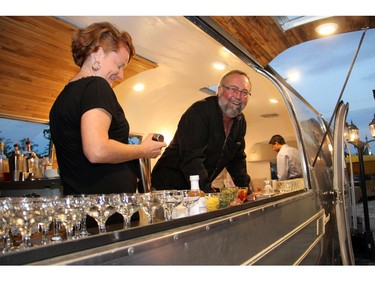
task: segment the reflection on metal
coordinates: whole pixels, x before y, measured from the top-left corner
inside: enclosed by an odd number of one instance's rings
[[[151,191],[151,168],[150,159],[142,158],[143,159],[139,159],[141,179],[141,185],[142,183],[143,190],[139,190],[139,192],[146,193]]]
[[[325,233],[325,220],[323,218],[319,218],[317,221],[317,231],[316,233],[318,236]],[[328,221],[330,217],[330,216],[329,214],[327,217]]]
[[[319,216],[316,221],[317,231],[317,237],[315,240],[309,247],[305,252],[294,264],[295,265],[299,265],[303,260],[314,248],[318,243],[322,240],[325,233],[325,226],[328,222],[330,219],[330,215],[326,216],[323,210],[319,213],[322,213],[322,216]]]
[[[265,256],[269,254],[273,251],[277,250],[278,247],[296,235],[302,230],[306,228],[310,224],[316,222],[317,226],[319,223],[324,221],[324,210],[322,210],[288,233],[273,243],[256,255],[245,262],[244,265],[251,265],[257,262]],[[324,231],[318,233],[316,238],[311,245],[307,247],[306,251],[299,257],[293,265],[297,265],[301,263],[301,262],[309,253],[322,238]],[[325,224],[322,226],[324,230]]]

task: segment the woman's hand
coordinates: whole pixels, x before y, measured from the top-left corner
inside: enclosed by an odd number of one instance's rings
[[[141,145],[143,148],[145,153],[145,157],[143,158],[155,158],[160,155],[161,155],[162,151],[163,148],[167,146],[167,145],[164,141],[160,142],[161,141],[156,141],[152,139],[154,134],[153,133],[149,133],[146,138],[142,141]]]

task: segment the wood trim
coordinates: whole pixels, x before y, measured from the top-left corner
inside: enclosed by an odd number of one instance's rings
[[[71,52],[71,40],[75,27],[54,17],[46,16],[18,16],[16,17],[0,17],[0,116],[24,120],[38,120],[43,123],[48,122],[50,109],[59,93],[72,77],[80,70],[74,63]],[[125,80],[141,72],[158,67],[155,63],[136,55],[129,64],[124,73]]]

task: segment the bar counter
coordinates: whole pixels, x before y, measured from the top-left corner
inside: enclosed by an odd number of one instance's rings
[[[55,178],[45,178],[41,179],[20,181],[0,182],[0,197],[35,196],[58,196],[63,194],[63,188],[61,180],[58,176]]]
[[[313,193],[304,190],[300,190],[286,194],[281,194],[260,200],[252,201],[206,213],[167,221],[156,219],[154,223],[148,224],[141,211],[140,221],[132,223],[131,227],[127,229],[122,229],[122,224],[109,226],[105,234],[98,234],[96,229],[88,230],[95,234],[75,240],[56,242],[50,245],[34,246],[24,250],[0,254],[0,265],[99,265],[103,264],[118,265],[237,265],[264,264],[295,264],[297,260],[301,263],[316,263],[321,256],[319,243],[322,235],[316,228],[324,218],[324,212],[315,208],[309,202],[314,199]],[[301,256],[305,257],[304,261],[299,260]],[[285,220],[286,216],[295,218]]]

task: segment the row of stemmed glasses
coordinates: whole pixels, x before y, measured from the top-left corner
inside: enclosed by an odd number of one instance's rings
[[[16,227],[20,233],[22,239],[18,249],[28,248],[32,246],[31,239],[31,234],[35,231],[37,231],[39,226],[42,228],[42,236],[40,244],[45,245],[51,242],[46,238],[51,224],[52,223],[54,227],[54,233],[51,240],[55,242],[64,240],[59,235],[58,229],[61,224],[65,227],[67,240],[77,239],[81,236],[82,231],[86,230],[85,221],[86,215],[88,214],[95,218],[98,224],[100,234],[105,232],[105,223],[109,216],[116,212],[119,204],[119,195],[114,194],[108,195],[100,194],[98,195],[69,195],[61,197],[16,197],[1,199],[0,210],[1,219],[0,222],[0,236],[2,240],[1,252],[7,251],[9,247],[7,246],[8,234],[11,226]],[[81,228],[81,233],[78,232],[79,228]]]
[[[4,234],[10,230],[11,226],[17,227],[22,237],[21,242],[17,249],[24,249],[32,246],[31,240],[31,236],[33,232],[38,230],[39,225],[41,225],[44,231],[43,232],[42,243],[44,243],[46,239],[46,228],[49,227],[52,212],[51,205],[51,198],[27,197],[14,197],[10,198],[2,199],[1,204],[4,208],[4,204],[7,204],[8,213],[4,213],[3,212],[2,221],[7,224]]]
[[[132,215],[141,208],[147,216],[149,224],[153,223],[155,211],[161,206],[164,210],[166,220],[172,220],[172,210],[180,204],[187,208],[188,215],[190,215],[190,208],[199,200],[199,195],[192,194],[190,190],[165,190],[141,194],[137,193],[105,194],[79,195],[71,195],[60,197],[18,197],[1,199],[0,210],[0,234],[2,238],[2,252],[7,251],[7,244],[9,231],[11,226],[17,227],[22,237],[22,239],[19,249],[27,248],[33,245],[30,242],[32,232],[38,229],[38,225],[42,227],[42,235],[41,244],[43,245],[51,243],[47,238],[47,234],[52,223],[54,227],[54,234],[51,240],[56,241],[63,240],[58,234],[56,226],[61,224],[65,226],[67,240],[78,239],[80,236],[88,234],[86,229],[85,222],[86,216],[88,215],[94,218],[98,225],[99,233],[106,233],[106,220],[116,212],[122,214],[124,221],[124,229],[129,228]],[[79,227],[81,231],[79,234]]]
[[[53,230],[53,234],[51,240],[53,242],[59,242],[64,240],[60,235],[60,228],[62,224],[66,230],[66,235],[68,240],[74,239],[78,239],[84,236],[88,236],[89,234],[86,227],[86,218],[88,214],[89,209],[91,205],[91,201],[89,197],[83,194],[81,195],[69,195],[65,197],[57,197],[52,203],[55,210],[54,214],[52,217]],[[63,210],[66,206],[69,210]]]
[[[30,197],[11,197],[1,199],[0,207],[1,221],[1,232],[3,239],[2,252],[6,252],[11,249],[24,249],[32,246],[31,239],[32,232],[38,230],[38,225],[41,220],[42,214],[44,211],[41,201],[36,198]],[[9,235],[12,227],[16,227],[20,233],[22,238],[20,244],[17,246],[13,246]]]
[[[88,214],[97,221],[99,229],[99,233],[105,233],[106,231],[105,223],[110,216],[117,212],[123,216],[124,222],[123,228],[126,229],[130,227],[132,215],[140,209],[146,214],[148,223],[150,224],[154,222],[155,211],[161,207],[164,209],[166,216],[166,220],[172,220],[172,210],[182,203],[187,209],[188,215],[190,215],[190,208],[199,201],[200,194],[194,194],[190,192],[190,190],[181,191],[177,190],[164,190],[162,191],[158,191],[146,193],[126,193],[114,194],[88,195],[87,197],[91,198],[91,206],[89,209]]]
[[[165,220],[169,221],[172,220],[172,213],[175,208],[180,204],[185,207],[187,212],[187,216],[190,216],[192,206],[198,203],[200,196],[200,191],[196,192],[193,190],[162,190],[158,191],[154,191],[149,193],[142,194],[141,197],[142,199],[140,204],[141,208],[147,216],[149,224],[154,222],[154,216],[155,212],[159,207],[163,208],[165,215]]]
[[[85,220],[87,214],[95,218],[98,224],[100,234],[106,231],[105,223],[109,216],[115,213],[120,205],[120,194],[114,194],[106,195],[104,194],[96,195],[69,195],[62,197],[22,197],[2,198],[0,202],[0,225],[1,251],[6,253],[9,249],[9,233],[12,226],[17,228],[21,236],[21,242],[17,249],[24,249],[32,246],[31,240],[31,236],[34,231],[38,231],[39,225],[42,229],[42,236],[40,244],[45,245],[51,242],[46,238],[51,224],[52,223],[54,227],[54,234],[51,241],[63,241],[59,235],[58,227],[61,223],[65,227],[67,240],[77,239],[80,237],[79,228],[86,231]]]
[[[190,215],[190,208],[197,203],[200,197],[200,193],[196,194],[190,190],[164,190],[145,193],[128,193],[112,194],[90,195],[87,196],[90,200],[91,205],[88,210],[88,214],[95,219],[98,224],[99,229],[99,233],[106,233],[106,228],[105,224],[108,218],[116,212],[120,213],[123,217],[124,221],[124,229],[130,228],[131,223],[131,216],[140,209],[146,214],[148,223],[150,224],[154,222],[155,211],[160,207],[164,208],[166,220],[172,220],[172,210],[182,203],[187,210],[187,214]]]

